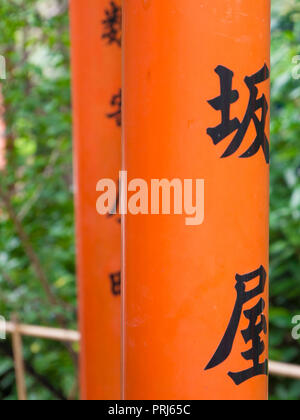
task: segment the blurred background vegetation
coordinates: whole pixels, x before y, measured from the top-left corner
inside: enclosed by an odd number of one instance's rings
[[[6,123],[6,166],[0,169],[0,314],[9,319],[13,313],[18,313],[21,322],[25,323],[76,329],[76,309],[77,305],[75,271],[71,121],[70,86],[70,48],[67,0],[0,0],[0,53],[7,59],[7,80],[2,83],[3,104],[1,112]],[[270,358],[279,361],[300,364],[300,343],[291,338],[292,316],[300,314],[300,120],[300,81],[293,78],[293,57],[300,54],[300,0],[272,0],[272,114],[271,217],[271,268],[270,272],[271,284],[271,341]],[[78,348],[50,341],[24,338],[28,393],[31,400],[75,399],[78,395],[77,382],[77,364]],[[0,399],[16,399],[15,378],[10,341],[0,341]],[[271,377],[271,399],[300,400],[300,382]]]
[[[7,79],[2,84],[7,145],[6,166],[0,175],[0,314],[10,320],[12,312],[18,313],[21,322],[30,324],[61,327],[76,329],[76,303],[72,161],[70,86],[70,45],[67,1],[0,0],[0,54],[6,57]],[[78,348],[68,347],[56,342],[26,338],[24,351],[28,370],[27,383],[30,399],[76,398],[76,369]],[[10,341],[0,341],[0,399],[16,399],[16,394]]]
[[[300,0],[272,0],[272,94],[271,127],[272,158],[271,167],[271,189],[270,194],[271,204],[270,227],[270,279],[271,283],[270,292],[271,299],[270,320],[271,331],[270,338],[270,358],[274,360],[291,363],[300,364],[300,341],[293,340],[291,336],[292,322],[293,317],[300,314],[300,77],[297,81],[292,76],[295,65],[292,58],[300,54]],[[271,379],[271,397],[283,400],[300,400],[300,382],[287,380]]]

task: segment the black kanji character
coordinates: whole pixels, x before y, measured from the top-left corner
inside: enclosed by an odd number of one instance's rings
[[[253,366],[245,371],[235,373],[229,371],[229,375],[237,386],[254,377],[262,375],[267,375],[268,371],[268,361],[266,360],[262,363],[260,363],[260,357],[265,350],[265,345],[260,336],[261,333],[267,334],[267,322],[263,312],[265,308],[265,303],[262,298],[256,305],[251,309],[243,312],[245,316],[249,321],[249,325],[247,329],[242,331],[243,338],[246,344],[251,341],[252,345],[251,349],[242,353],[243,358],[248,361],[252,360]],[[260,321],[257,325],[257,323],[260,317]]]
[[[121,272],[116,272],[118,273],[114,273],[110,274],[111,288],[112,294],[115,296],[119,296],[121,293]]]
[[[230,120],[230,111],[231,105],[238,101],[239,97],[238,91],[232,89],[233,72],[225,67],[219,65],[215,71],[218,75],[220,79],[221,89],[221,96],[207,102],[215,109],[222,112],[222,120],[220,125],[216,127],[207,129],[207,133],[212,139],[215,145],[222,141],[237,130],[237,132],[222,157],[223,158],[228,157],[235,153],[241,146],[252,120],[256,130],[256,137],[254,141],[247,151],[240,156],[240,158],[249,158],[255,155],[262,148],[266,162],[269,164],[270,158],[269,141],[265,132],[266,121],[269,107],[264,93],[259,99],[257,85],[269,79],[270,73],[266,63],[263,68],[253,75],[245,78],[244,80],[249,90],[250,94],[248,106],[244,118],[242,122],[237,118]],[[261,110],[261,118],[257,117],[257,112]]]
[[[239,128],[240,122],[236,117],[234,120],[230,120],[230,106],[234,103],[239,99],[239,94],[237,90],[232,90],[233,72],[226,68],[222,66],[218,66],[215,71],[219,75],[221,84],[221,96],[207,102],[217,111],[221,111],[222,115],[222,121],[220,125],[214,128],[208,128],[207,132],[211,137],[215,146],[229,135]]]
[[[114,118],[118,127],[121,127],[121,122],[122,116],[121,112],[122,98],[122,93],[121,88],[118,93],[119,94],[113,95],[113,96],[111,100],[110,105],[116,109],[114,112],[107,114],[107,117],[110,118]]]
[[[120,6],[115,3],[115,1],[110,1],[110,8],[105,10],[105,18],[102,22],[104,26],[104,31],[102,38],[108,40],[108,44],[116,43],[120,48],[121,46],[122,20],[122,10]]]
[[[266,359],[261,365],[259,360],[261,355],[265,349],[265,345],[261,339],[260,335],[262,332],[267,333],[267,323],[263,312],[265,308],[265,303],[262,298],[252,309],[243,311],[244,305],[253,299],[261,295],[265,289],[267,275],[265,269],[261,266],[257,271],[244,275],[236,275],[236,284],[237,298],[234,311],[224,336],[216,352],[206,368],[208,370],[216,367],[225,361],[231,353],[240,322],[242,311],[249,322],[249,327],[241,332],[246,344],[252,341],[252,346],[250,350],[242,353],[242,357],[248,361],[252,360],[253,366],[245,371],[236,373],[230,372],[228,374],[237,386],[254,377],[261,375],[267,375],[268,371],[268,362]],[[246,291],[246,284],[259,277],[259,284],[252,290]],[[260,317],[260,323],[256,323]]]

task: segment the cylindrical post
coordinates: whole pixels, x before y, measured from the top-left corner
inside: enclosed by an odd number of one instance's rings
[[[5,169],[6,163],[5,153],[6,145],[5,127],[4,118],[4,108],[3,104],[2,87],[0,83],[0,171],[2,171]]]
[[[124,337],[123,386],[125,399],[266,399],[268,394],[268,205],[269,183],[269,96],[270,0],[255,2],[251,0],[143,0],[139,1],[125,0],[123,25],[124,67],[123,109],[124,113],[124,169],[128,171],[128,182],[137,177],[148,182],[150,214],[127,215],[125,219],[124,258]],[[171,215],[157,215],[157,209],[167,214],[168,204],[157,206],[157,180],[173,180],[171,198],[176,198]],[[161,194],[168,201],[168,185],[165,181]],[[173,213],[179,213],[182,192],[182,215]]]
[[[103,178],[110,178],[117,181],[121,162],[121,0],[72,0],[70,4],[71,10],[71,30],[75,151],[77,243],[80,311],[81,349],[81,395],[83,399],[120,399],[120,234],[120,221],[117,216],[110,217],[97,215],[96,206],[98,193],[96,189],[98,181]]]
[[[12,316],[12,321],[14,324],[14,330],[12,333],[12,342],[14,362],[15,371],[17,392],[18,396],[18,400],[22,401],[26,401],[27,397],[25,377],[25,371],[23,355],[22,337],[18,328],[18,319],[17,315]]]

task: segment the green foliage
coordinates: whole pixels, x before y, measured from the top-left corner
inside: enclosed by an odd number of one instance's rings
[[[2,82],[7,133],[7,167],[0,175],[0,314],[8,319],[15,311],[23,323],[71,328],[76,329],[76,305],[73,198],[72,185],[72,153],[70,95],[69,33],[67,3],[63,1],[56,2],[29,0],[1,0],[0,5],[0,54],[5,57],[7,65],[7,80]],[[67,398],[75,385],[75,367],[69,351],[61,344],[30,339],[25,339],[26,363]],[[16,399],[11,359],[3,356],[9,350],[0,342],[0,392],[3,398]],[[27,375],[29,399],[49,399],[58,397],[32,375]],[[25,240],[12,218],[1,192],[5,195],[26,235]],[[43,286],[32,251],[44,273],[45,280],[50,286],[51,299]],[[47,9],[50,4],[53,10]]]
[[[300,341],[293,340],[291,336],[293,315],[300,315],[300,166],[300,120],[299,116],[300,106],[300,79],[296,80],[292,77],[294,68],[293,57],[300,55],[300,0],[273,0],[272,29],[272,110],[271,131],[272,151],[271,174],[271,191],[270,244],[271,266],[270,272],[271,286],[271,302],[270,319],[271,329],[270,342],[271,346],[270,357],[275,360],[291,363],[300,364]],[[272,399],[300,400],[300,382],[293,381],[272,379],[271,384]]]

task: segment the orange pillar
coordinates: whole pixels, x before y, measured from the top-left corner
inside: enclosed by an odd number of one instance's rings
[[[99,216],[96,211],[97,192],[96,187],[98,181],[103,178],[117,180],[121,164],[121,3],[117,0],[72,0],[70,4],[71,21],[73,96],[75,150],[77,245],[80,310],[80,329],[82,334],[80,363],[81,382],[81,395],[83,399],[120,399],[120,220],[116,217]]]
[[[123,383],[125,399],[204,399],[265,400],[268,394],[268,325],[268,205],[269,183],[269,96],[270,0],[255,2],[251,0],[144,0],[139,1],[125,0],[123,28],[124,64],[124,169],[128,171],[128,179],[141,178],[150,183],[152,179],[202,179],[205,183],[205,212],[203,224],[196,226],[186,226],[186,215],[129,215],[125,217],[124,261],[124,338]]]

